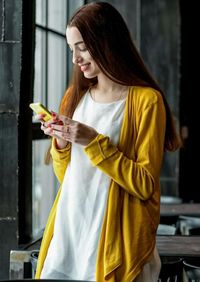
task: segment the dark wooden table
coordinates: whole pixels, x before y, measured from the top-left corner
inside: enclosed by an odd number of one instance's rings
[[[200,236],[177,236],[174,235],[170,236],[157,236],[157,245],[158,251],[161,256],[171,256],[192,257],[200,257]]]
[[[200,203],[191,204],[187,203],[189,204],[161,204],[161,216],[175,216],[184,215],[200,217]]]
[[[167,256],[196,257],[196,256],[200,257],[200,236],[185,236],[181,235],[177,236],[175,235],[169,236],[171,235],[167,236],[157,236],[157,244],[158,250],[160,255]],[[169,217],[187,216],[191,216],[200,217],[200,203],[196,203],[192,204],[187,203],[187,204],[182,203],[180,204],[161,204],[161,219],[166,217],[171,218]]]
[[[163,204],[162,202],[161,206],[160,215],[160,223],[163,224],[172,225],[176,225],[178,220],[182,216],[192,217],[196,217],[200,218],[200,203],[190,204],[189,203],[185,204],[182,203],[178,204]]]

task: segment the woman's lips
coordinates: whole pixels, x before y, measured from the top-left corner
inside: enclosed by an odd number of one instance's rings
[[[81,65],[80,68],[82,72],[86,71],[89,66],[89,64],[83,64],[85,65]]]

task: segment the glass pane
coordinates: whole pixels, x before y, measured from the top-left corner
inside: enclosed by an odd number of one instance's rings
[[[71,16],[75,11],[75,10],[84,4],[84,1],[82,0],[72,0],[74,1],[69,1],[69,7],[68,5],[69,11],[69,15],[71,18]]]
[[[65,38],[61,38],[55,35],[51,34],[49,34],[48,41],[48,108],[51,110],[58,111],[61,98],[63,95],[66,88],[66,77],[67,67],[66,68],[67,61],[66,63],[67,57],[66,59],[67,49],[66,42]]]
[[[36,23],[43,26],[46,26],[46,1],[44,0],[36,0]]]
[[[33,213],[32,217],[33,231],[33,236],[37,236],[38,233],[45,227],[49,213],[51,208],[59,186],[53,172],[52,165],[44,165],[44,157],[50,143],[50,139],[46,140],[33,141],[33,146],[32,151],[33,155],[32,174],[32,186],[33,188],[32,193],[32,197]]]
[[[48,0],[48,28],[55,30],[61,33],[65,34],[66,25],[67,13],[67,1],[65,0],[61,0],[57,1],[53,0]]]
[[[42,31],[38,29],[36,29],[36,38],[35,57],[35,66],[34,72],[35,70],[34,85],[34,102],[40,102],[44,104],[45,104],[46,82],[45,84],[46,78],[46,50],[45,45],[46,47],[45,38],[45,32]]]

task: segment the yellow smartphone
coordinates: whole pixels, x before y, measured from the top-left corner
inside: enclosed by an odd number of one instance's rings
[[[42,119],[45,121],[47,121],[51,119],[52,117],[52,115],[50,111],[42,104],[38,102],[37,103],[33,103],[29,104],[29,107],[37,114],[43,114],[47,115]]]

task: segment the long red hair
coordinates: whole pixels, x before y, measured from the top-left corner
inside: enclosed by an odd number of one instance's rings
[[[131,86],[132,85],[138,86],[151,87],[159,91],[162,95],[166,111],[166,129],[164,149],[169,151],[173,151],[180,147],[181,143],[179,136],[176,130],[172,114],[163,92],[160,88],[158,84],[152,76],[145,65],[143,60],[134,44],[126,24],[119,12],[110,4],[106,2],[93,2],[80,7],[74,14],[68,23],[68,27],[77,27],[82,36],[87,49],[103,73],[113,81],[123,85]],[[73,114],[81,98],[89,87],[97,83],[97,79],[86,79],[78,66],[74,66],[73,72],[72,81],[63,98],[60,105],[60,113],[72,117]]]

